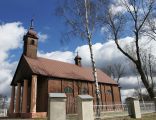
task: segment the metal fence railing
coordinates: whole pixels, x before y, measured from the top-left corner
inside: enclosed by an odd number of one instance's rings
[[[128,108],[127,104],[111,104],[107,105],[100,105],[99,108],[100,106],[101,115],[100,113],[100,118],[110,118],[124,116],[128,116]],[[93,109],[94,107],[94,112],[96,113],[96,110],[98,106],[96,105],[94,105]],[[94,116],[97,117],[96,115]]]
[[[155,103],[152,101],[146,102],[148,101],[144,102],[140,102],[140,106],[141,114],[152,113],[156,111],[155,108],[156,110],[155,106]]]

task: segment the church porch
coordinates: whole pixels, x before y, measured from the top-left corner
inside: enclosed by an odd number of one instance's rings
[[[37,112],[36,110],[37,90],[37,75],[32,75],[32,78],[29,84],[29,81],[25,79],[21,82],[18,82],[17,85],[12,85],[11,96],[10,106],[8,116],[11,118],[16,118],[20,117],[21,118],[45,118],[47,116],[47,112]],[[16,98],[15,96],[16,93]]]

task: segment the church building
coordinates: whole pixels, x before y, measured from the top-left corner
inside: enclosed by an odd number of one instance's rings
[[[67,113],[76,113],[76,103],[75,98],[80,94],[88,94],[94,97],[94,104],[96,104],[95,84],[92,73],[92,68],[83,67],[81,64],[81,58],[78,54],[75,58],[75,64],[72,64],[54,60],[43,58],[37,56],[38,41],[38,37],[35,31],[33,26],[32,21],[29,29],[23,38],[24,44],[23,49],[23,53],[20,59],[15,73],[11,82],[11,99],[10,103],[9,114],[8,112],[9,117],[21,117],[25,118],[46,117],[48,113],[48,93],[66,93],[67,97],[66,107]],[[116,82],[99,69],[97,69],[97,73],[100,92],[101,102],[102,105],[115,104],[121,103],[120,88]]]

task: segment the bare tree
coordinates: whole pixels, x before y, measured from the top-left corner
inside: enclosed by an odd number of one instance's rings
[[[141,58],[143,65],[143,69],[147,80],[150,82],[150,83],[153,90],[155,86],[155,82],[154,79],[155,81],[154,76],[156,75],[156,71],[154,67],[156,64],[156,59],[154,55],[152,55],[151,50],[152,49],[148,50],[147,50],[143,52]]]
[[[156,15],[154,11],[153,13],[151,12],[150,16],[146,19],[148,19],[148,25],[146,27],[146,31],[143,32],[143,34],[144,36],[148,36],[151,40],[155,40],[156,42],[156,18],[155,20]],[[153,9],[155,10],[156,8],[155,4]],[[153,0],[153,1],[154,1],[155,0]]]
[[[81,39],[87,40],[90,52],[91,61],[92,65],[92,68],[96,90],[96,96],[97,108],[96,115],[99,116],[100,116],[100,107],[99,105],[101,104],[100,99],[100,94],[98,82],[97,77],[97,72],[96,68],[95,63],[92,46],[92,41],[94,34],[95,36],[96,29],[98,25],[98,17],[102,10],[106,9],[101,7],[100,8],[101,3],[105,3],[106,0],[97,0],[99,1],[91,0],[65,0],[65,4],[63,4],[63,6],[58,9],[57,10],[58,13],[65,18],[65,22],[68,26],[68,33],[67,31],[65,35],[66,37],[64,38],[69,39],[72,35],[74,38],[75,39],[77,37]]]
[[[120,51],[122,53],[130,60],[134,63],[137,70],[141,77],[141,79],[149,94],[151,98],[154,98],[155,94],[152,86],[148,80],[145,73],[143,66],[143,63],[141,59],[141,48],[140,44],[142,39],[147,33],[149,29],[149,19],[151,19],[151,14],[152,16],[155,11],[154,8],[155,4],[155,0],[120,0],[121,7],[123,7],[124,11],[115,14],[112,8],[111,10],[110,8],[109,13],[107,16],[107,21],[104,22],[108,25],[108,27],[112,34],[114,40],[117,47]],[[120,40],[119,39],[123,36],[124,32],[129,32],[134,38],[133,43],[135,50],[132,52],[136,53],[132,55],[126,51],[124,47],[122,45]],[[128,26],[128,31],[127,29]]]
[[[126,74],[125,70],[125,66],[124,68],[123,64],[119,63],[114,63],[116,64],[107,65],[105,69],[104,67],[104,70],[110,77],[116,81],[117,81],[118,85],[119,83],[120,78],[124,76]]]

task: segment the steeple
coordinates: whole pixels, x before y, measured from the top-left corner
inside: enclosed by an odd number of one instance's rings
[[[77,54],[74,60],[75,60],[75,65],[77,65],[81,67],[81,60],[82,58],[78,55],[78,51]]]
[[[37,53],[38,39],[36,31],[34,31],[34,21],[32,18],[28,32],[25,34],[23,39],[24,43],[23,54],[27,56],[32,58],[36,58],[37,57]]]

